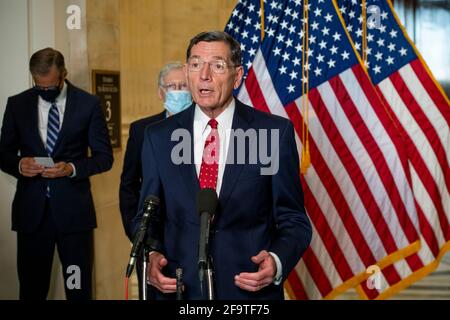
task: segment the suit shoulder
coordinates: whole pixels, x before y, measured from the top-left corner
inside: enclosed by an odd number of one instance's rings
[[[170,129],[170,132],[178,127],[178,120],[181,114],[185,113],[187,111],[186,110],[179,113],[163,119],[165,121],[157,121],[152,123],[146,127],[146,132],[150,131],[151,129],[151,132],[168,132]]]
[[[82,89],[77,87],[70,83],[69,82],[68,90],[70,90],[80,98],[84,100],[89,100],[93,102],[98,102],[99,100],[100,99],[96,96]]]
[[[132,122],[130,125],[130,129],[137,130],[141,129],[143,130],[148,125],[156,123],[165,119],[165,112],[162,112],[148,117],[142,118]]]
[[[29,89],[22,91],[22,92],[9,97],[8,100],[11,103],[19,103],[19,104],[23,101],[29,99],[33,94],[33,89]]]

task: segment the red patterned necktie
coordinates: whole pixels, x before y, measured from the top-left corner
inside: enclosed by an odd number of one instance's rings
[[[207,124],[211,126],[211,131],[207,138],[205,142],[200,170],[199,180],[200,184],[200,188],[207,188],[216,189],[218,175],[218,171],[219,153],[220,145],[219,136],[217,128],[218,123],[215,119],[211,119]]]

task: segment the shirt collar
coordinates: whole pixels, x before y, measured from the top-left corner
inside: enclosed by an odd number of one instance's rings
[[[66,99],[67,95],[67,89],[68,87],[66,82],[64,81],[63,87],[60,93],[56,99],[56,102],[60,102]]]
[[[219,124],[218,130],[227,129],[231,129],[231,125],[235,109],[235,102],[234,97],[230,103],[220,115],[216,119]],[[207,127],[210,119],[200,108],[196,103],[195,107],[194,122],[199,122],[202,133]]]

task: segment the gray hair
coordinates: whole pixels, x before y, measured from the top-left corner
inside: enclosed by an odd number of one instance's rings
[[[170,62],[163,66],[163,67],[159,73],[158,80],[158,86],[161,87],[165,84],[164,83],[163,80],[166,75],[173,70],[178,70],[183,69],[183,65],[182,63],[178,61],[173,61],[175,62]]]
[[[223,42],[227,44],[230,50],[231,56],[231,62],[236,66],[240,66],[242,62],[242,56],[240,43],[227,33],[222,31],[212,31],[208,32],[202,32],[198,34],[193,38],[190,41],[186,54],[186,58],[188,61],[191,55],[191,51],[192,47],[202,41],[207,42]]]

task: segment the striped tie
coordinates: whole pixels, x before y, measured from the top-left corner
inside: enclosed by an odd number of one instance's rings
[[[57,102],[52,102],[48,117],[47,138],[46,148],[49,156],[51,155],[55,146],[58,136],[60,128],[60,124],[59,113],[56,103]]]

